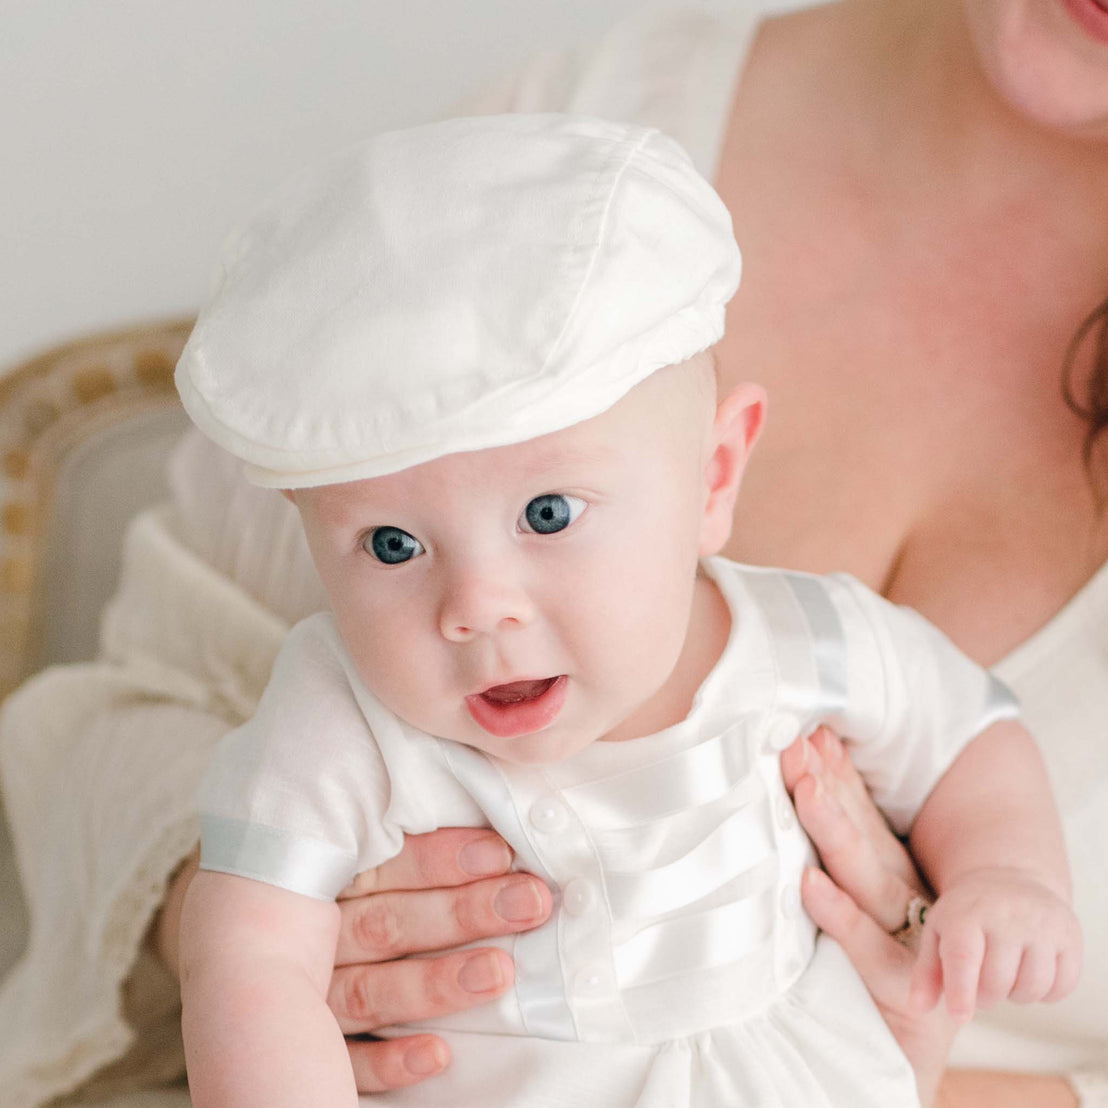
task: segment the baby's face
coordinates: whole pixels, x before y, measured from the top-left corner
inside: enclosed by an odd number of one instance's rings
[[[294,495],[341,633],[366,685],[391,711],[426,732],[470,745],[516,763],[561,760],[597,739],[623,739],[648,734],[676,722],[670,681],[688,638],[698,559],[708,546],[706,467],[711,470],[714,401],[679,367],[655,374],[607,412],[584,423],[521,444],[451,455],[384,477],[299,491]]]

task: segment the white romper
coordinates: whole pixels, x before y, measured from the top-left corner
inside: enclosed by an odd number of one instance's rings
[[[851,756],[897,830],[905,833],[926,796],[967,741],[989,724],[1016,712],[1012,695],[917,614],[890,604],[847,576],[816,577],[710,559],[704,565],[730,605],[732,628],[725,652],[698,692],[687,720],[658,734],[622,743],[595,743],[565,763],[520,767],[417,731],[386,710],[359,680],[329,614],[301,621],[285,643],[254,719],[222,740],[201,789],[203,865],[323,898],[335,897],[358,873],[398,853],[403,835],[454,825],[493,826],[515,849],[518,867],[543,877],[555,891],[555,912],[543,928],[499,941],[516,961],[516,986],[496,1003],[418,1026],[445,1034],[455,1057],[447,1074],[433,1082],[372,1099],[386,1104],[598,1108],[894,1106],[917,1104],[912,1072],[840,948],[817,933],[800,907],[799,875],[813,856],[782,783],[778,754],[798,735],[825,721],[855,740]]]

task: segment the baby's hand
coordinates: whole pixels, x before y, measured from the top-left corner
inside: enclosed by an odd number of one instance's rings
[[[1081,932],[1074,912],[1063,899],[1029,872],[999,867],[969,872],[948,886],[926,914],[918,960],[912,976],[908,1006],[921,1014],[931,1010],[945,991],[948,1012],[956,1021],[969,1021],[977,1006],[987,1006],[1006,999],[1019,1003],[1058,1000],[1070,992],[1076,984],[1081,962]]]

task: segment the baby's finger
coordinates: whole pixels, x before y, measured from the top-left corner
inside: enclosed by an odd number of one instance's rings
[[[939,954],[939,935],[935,928],[925,926],[921,937],[915,965],[912,971],[908,997],[908,1006],[910,1011],[921,1015],[930,1011],[936,1006],[942,993],[942,966]]]
[[[939,953],[942,964],[943,989],[945,994],[948,1013],[955,1021],[964,1022],[972,1018],[975,1008],[981,969],[986,947],[985,935],[979,927],[970,925],[947,929],[939,938]]]
[[[1058,959],[1053,949],[1030,945],[1023,952],[1009,997],[1014,1003],[1033,1003],[1044,999],[1050,992],[1054,985],[1058,967]]]
[[[450,1050],[444,1041],[432,1035],[418,1035],[391,1040],[369,1041],[348,1041],[348,1047],[358,1091],[362,1093],[374,1093],[415,1084],[441,1071],[450,1061]]]
[[[416,892],[388,892],[340,902],[341,922],[336,954],[336,965],[386,961],[413,953],[443,950],[463,944],[530,929],[547,919],[552,907],[551,893],[544,883],[528,874],[511,874],[458,887]]]
[[[977,995],[977,1004],[983,1007],[991,1006],[1010,997],[1021,966],[1021,958],[1025,956],[1022,946],[1014,942],[1002,942],[989,938],[986,953],[981,969]]]
[[[408,959],[383,964],[342,967],[333,974],[326,1000],[344,1034],[371,1032],[379,1028],[418,1019],[434,1018],[469,1008],[492,999],[510,987],[514,980],[514,966],[508,953],[495,947],[454,952],[436,958]]]
[[[1076,987],[1080,974],[1082,959],[1082,954],[1079,943],[1075,948],[1065,950],[1057,956],[1055,980],[1053,986],[1043,999],[1047,1002],[1055,1002],[1067,996]]]
[[[423,835],[406,836],[401,853],[377,867],[360,873],[339,897],[345,899],[387,891],[436,889],[466,884],[480,878],[494,876],[508,872],[514,856],[506,843],[491,830],[472,828],[443,828]]]
[[[870,838],[861,833],[833,794],[816,778],[804,776],[795,787],[794,803],[802,825],[811,838],[830,877],[845,892],[889,934],[905,924],[908,905],[914,892],[905,883],[898,874],[889,870],[881,861]]]

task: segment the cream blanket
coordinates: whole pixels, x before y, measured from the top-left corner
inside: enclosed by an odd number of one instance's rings
[[[193,794],[211,749],[223,733],[250,715],[288,626],[192,554],[172,535],[166,509],[139,516],[127,540],[122,589],[105,615],[100,663],[48,669],[10,697],[0,727],[0,769],[13,829],[15,853],[33,923],[26,952],[0,991],[0,1099],[5,1108],[29,1108],[78,1087],[102,1067],[115,1063],[96,1083],[99,1094],[181,1077],[176,989],[152,958],[138,958],[149,922],[164,895],[167,879],[198,838]],[[130,1108],[164,1102],[135,1094],[120,1102]],[[173,1093],[164,1104],[188,1103]]]

